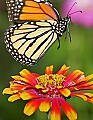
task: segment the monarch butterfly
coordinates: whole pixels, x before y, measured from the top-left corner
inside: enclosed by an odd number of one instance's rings
[[[70,16],[68,14],[66,18],[61,18],[61,17],[58,12],[48,0],[7,0],[8,13],[9,21],[12,21],[12,25],[6,30],[5,35],[5,41],[6,47],[7,49],[16,61],[18,61],[23,64],[30,65],[32,66],[36,64],[45,53],[52,44],[58,39],[59,43],[59,47],[60,46],[60,42],[59,37],[61,37],[64,32],[68,30],[68,25],[71,20]]]

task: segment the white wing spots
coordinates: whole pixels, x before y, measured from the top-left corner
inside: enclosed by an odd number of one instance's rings
[[[40,2],[44,2],[46,0],[35,0],[33,1]]]
[[[17,0],[15,2],[14,15],[14,20],[18,20],[21,9],[23,5],[23,1]]]
[[[9,22],[10,21],[17,20],[19,16],[22,6],[24,5],[23,0],[6,0],[7,7],[8,13]]]
[[[15,1],[13,0],[6,0],[7,7],[8,13],[9,22],[10,21],[14,20],[13,19],[14,9],[15,3],[14,5]]]

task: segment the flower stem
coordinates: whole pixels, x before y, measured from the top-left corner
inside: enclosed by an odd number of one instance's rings
[[[50,120],[50,110],[49,112],[48,110],[47,115],[48,120]]]

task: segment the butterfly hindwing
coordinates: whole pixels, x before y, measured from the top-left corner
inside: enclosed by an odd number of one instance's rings
[[[39,21],[37,22],[27,22],[23,24],[17,24],[12,26],[6,31],[5,36],[5,42],[7,50],[8,50],[15,59],[23,64],[31,65],[35,65],[38,61],[45,53],[52,44],[52,43],[56,41],[57,37],[57,35],[53,29],[51,25],[54,22],[52,21]],[[55,23],[56,25],[56,22]]]

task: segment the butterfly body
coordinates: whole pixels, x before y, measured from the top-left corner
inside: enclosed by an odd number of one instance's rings
[[[51,45],[58,39],[62,36],[63,33],[67,30],[69,22],[70,22],[70,18],[69,16],[65,18],[61,18],[59,14],[55,8],[50,3],[50,2],[42,0],[43,1],[39,0],[7,0],[8,12],[9,16],[9,20],[13,22],[11,26],[6,30],[5,35],[5,42],[7,50],[8,50],[15,60],[19,61],[20,63],[33,66],[34,65],[35,65],[46,52]],[[10,7],[11,6],[13,7]]]
[[[58,21],[60,22],[56,24],[55,30],[59,37],[61,37],[64,32],[66,32],[66,31],[68,28],[68,26],[67,26],[71,20],[70,16],[66,16],[68,17],[62,18]]]

